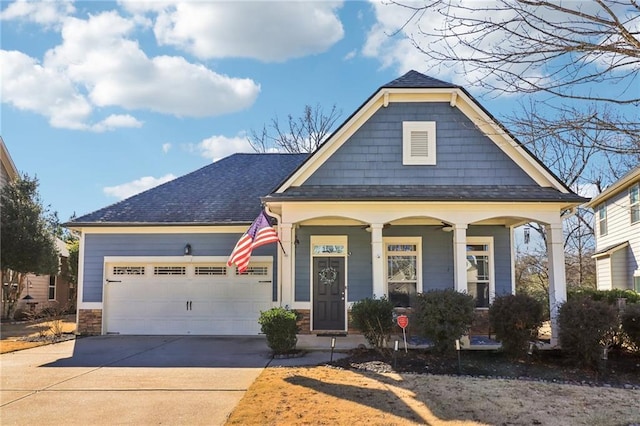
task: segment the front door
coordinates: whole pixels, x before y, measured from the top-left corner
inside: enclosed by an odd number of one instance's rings
[[[313,330],[319,330],[343,331],[346,329],[345,324],[345,257],[313,257],[313,287],[314,291],[313,304]]]

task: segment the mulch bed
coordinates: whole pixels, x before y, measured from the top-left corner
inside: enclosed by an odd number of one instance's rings
[[[575,361],[568,359],[558,350],[550,350],[538,351],[523,359],[511,359],[501,352],[492,350],[460,350],[460,356],[444,357],[424,349],[404,351],[379,351],[371,349],[357,349],[350,352],[348,357],[332,362],[333,366],[348,369],[363,370],[378,373],[398,373],[458,375],[479,377],[508,378],[593,386],[616,387],[640,390],[640,355],[626,352],[611,353],[607,361],[602,360],[597,368],[581,368]]]

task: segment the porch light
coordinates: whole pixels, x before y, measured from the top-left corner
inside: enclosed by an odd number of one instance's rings
[[[192,253],[192,248],[190,244],[188,243],[187,243],[184,248],[184,255],[191,255]]]
[[[453,226],[449,224],[443,223],[441,230],[445,232],[452,232],[454,228],[453,227]]]

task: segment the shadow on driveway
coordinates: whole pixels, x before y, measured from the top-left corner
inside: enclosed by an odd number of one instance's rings
[[[226,336],[222,337],[208,336],[96,336],[76,339],[72,357],[62,358],[41,366],[46,367],[179,367],[197,367],[264,368],[271,360],[271,353],[263,336]]]

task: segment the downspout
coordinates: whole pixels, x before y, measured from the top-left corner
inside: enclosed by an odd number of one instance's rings
[[[277,256],[277,276],[278,298],[278,302],[281,308],[283,299],[282,288],[282,263],[281,256]],[[276,219],[277,221],[279,231],[278,235],[279,239],[281,235],[281,216],[275,213],[270,210],[267,204],[264,204],[264,211],[267,215]],[[286,256],[286,254],[283,249],[283,255]]]

